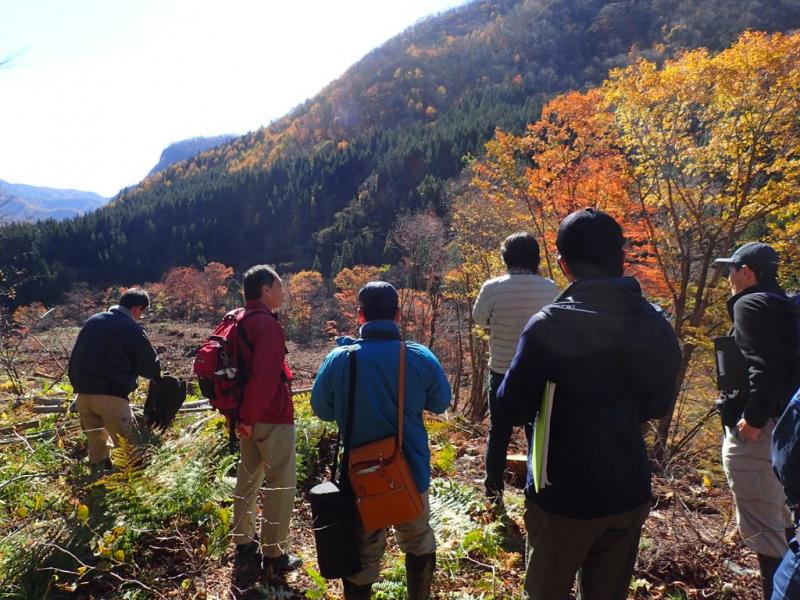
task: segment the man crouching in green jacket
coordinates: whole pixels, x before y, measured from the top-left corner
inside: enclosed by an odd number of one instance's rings
[[[313,387],[311,402],[315,414],[325,421],[336,420],[340,431],[344,431],[349,393],[349,356],[351,351],[357,352],[358,364],[351,447],[357,447],[398,433],[397,389],[400,345],[398,295],[394,287],[386,282],[377,281],[366,284],[358,294],[358,319],[361,326],[359,339],[338,338],[338,346],[323,361]],[[408,342],[406,346],[404,426],[403,451],[424,504],[423,514],[412,521],[394,526],[395,536],[399,546],[406,554],[406,579],[409,600],[425,600],[429,598],[435,563],[436,542],[429,521],[428,489],[430,484],[430,452],[422,415],[424,410],[442,414],[449,406],[451,395],[450,387],[440,363],[429,349],[419,344]],[[386,529],[366,531],[359,527],[358,533],[362,571],[344,580],[344,596],[346,600],[370,599],[372,585],[379,577],[380,561],[385,549]]]

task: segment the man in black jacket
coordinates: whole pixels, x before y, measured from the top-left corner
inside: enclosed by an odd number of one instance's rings
[[[746,388],[721,394],[719,405],[725,431],[722,451],[723,465],[735,500],[738,529],[746,545],[757,554],[761,573],[764,598],[770,598],[772,593],[772,576],[787,549],[786,528],[792,526],[782,486],[773,471],[770,458],[770,438],[777,418],[782,412],[799,383],[794,338],[795,333],[791,301],[776,281],[779,258],[774,248],[759,242],[749,242],[740,247],[731,257],[714,261],[727,266],[732,296],[726,305],[733,324],[731,334],[744,359]]]
[[[547,472],[549,484],[536,492],[529,466],[525,514],[527,553],[523,598],[542,600],[568,599],[577,571],[579,597],[595,600],[622,600],[626,599],[642,526],[651,505],[651,474],[640,424],[665,414],[675,395],[680,353],[676,337],[669,323],[643,297],[637,280],[623,276],[624,240],[620,226],[612,217],[598,210],[586,209],[574,212],[561,222],[557,236],[558,262],[570,284],[556,300],[532,317],[521,336],[518,349],[498,393],[500,410],[515,423],[522,424],[536,418],[546,381],[556,384],[550,426]]]
[[[155,351],[138,321],[149,306],[149,297],[144,290],[134,288],[123,293],[117,305],[88,319],[81,330],[71,353],[68,372],[70,381],[77,395],[76,404],[87,441],[90,464],[95,468],[110,468],[109,445],[119,444],[119,438],[130,439],[130,433],[135,423],[127,396],[136,389],[138,376],[154,379],[160,377],[160,363]]]

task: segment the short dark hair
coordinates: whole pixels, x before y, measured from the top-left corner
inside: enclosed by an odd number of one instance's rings
[[[245,300],[254,300],[260,298],[262,286],[266,285],[271,288],[275,280],[279,278],[276,272],[271,266],[261,264],[253,266],[246,271],[243,278],[243,283]]]
[[[132,288],[125,291],[120,297],[118,303],[119,305],[128,309],[132,309],[135,307],[141,307],[145,309],[150,306],[150,299],[148,294],[143,288]]]
[[[559,253],[576,279],[595,277],[619,277],[623,275],[625,237],[618,222],[605,212],[592,208],[586,208],[572,213],[560,222],[556,243]]]
[[[739,271],[743,266],[747,266],[754,275],[757,283],[760,284],[769,284],[777,282],[777,269],[769,267],[758,267],[745,263],[737,265],[737,264],[732,263],[728,266]]]
[[[366,322],[381,319],[394,320],[398,309],[398,295],[396,289],[392,285],[387,282],[381,281],[374,281],[366,284],[362,287],[358,294],[359,307],[362,311]]]
[[[540,250],[539,245],[534,236],[527,232],[517,232],[507,237],[501,245],[501,255],[505,264],[508,269],[524,269],[534,273],[538,273],[540,261]]]

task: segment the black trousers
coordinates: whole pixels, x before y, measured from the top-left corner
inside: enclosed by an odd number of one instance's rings
[[[513,425],[501,416],[497,404],[497,391],[505,375],[489,370],[489,429],[486,447],[485,464],[486,475],[485,480],[486,495],[491,498],[496,497],[501,497],[504,489],[504,475],[506,468],[506,459],[508,448],[513,430]],[[531,424],[525,424],[526,437],[530,444]]]

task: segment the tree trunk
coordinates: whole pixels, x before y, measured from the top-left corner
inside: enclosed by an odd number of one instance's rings
[[[666,415],[659,420],[655,445],[653,449],[653,457],[658,463],[662,463],[667,454],[667,446],[671,427],[677,400],[683,387],[688,369],[695,347],[696,346],[688,344],[684,347],[677,377],[677,394],[672,400]]]

